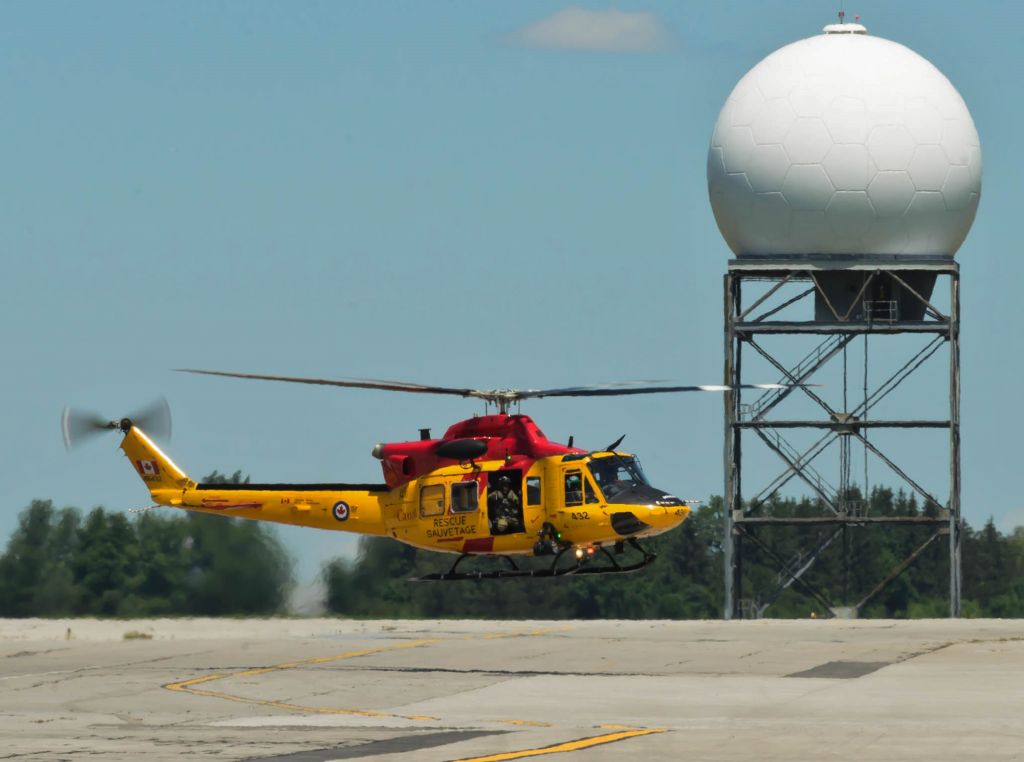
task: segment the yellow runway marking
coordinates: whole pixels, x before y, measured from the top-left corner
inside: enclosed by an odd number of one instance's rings
[[[218,673],[166,684],[162,687],[170,690],[258,706],[268,706],[297,712],[375,717],[386,717],[420,721],[438,720],[433,716],[408,715],[370,710],[307,706],[288,702],[248,697],[196,687],[202,684],[229,678],[250,677],[290,669],[351,659],[380,653],[437,644],[451,638],[434,638],[409,641],[330,656],[300,660],[264,667],[233,672]],[[481,636],[465,635],[465,639],[489,639],[533,636],[571,630],[571,626],[495,633]],[[532,724],[527,720],[522,724]]]
[[[571,626],[561,626],[559,627],[541,628],[533,630],[523,631],[499,632],[480,635],[469,634],[463,637],[467,640],[475,640],[480,639],[487,640],[514,637],[521,637],[552,634],[570,631],[574,628]]]
[[[340,709],[325,707],[313,707],[264,699],[253,698],[194,687],[201,684],[232,677],[247,677],[266,674],[271,672],[339,661],[385,652],[428,645],[436,643],[441,639],[423,639],[356,651],[325,657],[317,657],[260,668],[220,674],[209,675],[164,685],[166,689],[253,705],[268,706],[299,712],[377,717],[394,717],[412,720],[432,720],[437,718],[427,716],[407,715],[356,709]]]
[[[630,730],[590,737],[543,747],[503,753],[459,759],[455,762],[500,762],[542,755],[572,752],[619,741],[635,737],[666,732],[666,728],[651,728]]]
[[[264,667],[206,675],[163,685],[169,690],[257,706],[264,706],[303,713],[395,718],[417,721],[439,720],[435,717],[422,715],[406,715],[382,711],[309,706],[289,702],[243,696],[199,687],[219,680],[257,676],[280,671],[341,661],[365,656],[459,640],[492,639],[536,636],[572,630],[571,625],[525,631],[512,631],[448,638],[421,639],[347,652],[331,656],[315,657]],[[461,759],[456,762],[499,762],[537,756],[578,751],[635,737],[666,732],[665,728],[641,728],[625,725],[604,724],[598,727],[618,731],[542,747]],[[496,722],[523,727],[552,727],[551,723],[538,721],[509,719]]]

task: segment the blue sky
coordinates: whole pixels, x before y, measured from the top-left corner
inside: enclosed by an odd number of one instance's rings
[[[118,416],[161,393],[170,400],[176,424],[169,453],[193,476],[240,468],[257,480],[376,480],[380,470],[368,453],[375,442],[415,438],[418,426],[440,430],[481,408],[472,402],[198,378],[169,372],[180,366],[301,375],[391,378],[459,386],[553,386],[641,378],[717,383],[722,374],[721,279],[729,256],[707,202],[705,166],[709,136],[719,109],[735,82],[765,54],[832,21],[834,2],[710,2],[579,4],[584,10],[621,13],[633,23],[625,43],[608,37],[558,37],[559,2],[6,3],[0,10],[0,133],[5,137],[0,202],[2,393],[0,538],[14,528],[18,511],[36,496],[68,505],[125,509],[146,504],[146,494],[110,438],[70,455],[63,451],[56,421],[68,402]],[[958,257],[963,267],[963,504],[969,522],[1024,523],[1013,462],[1021,356],[1013,342],[1023,264],[1019,244],[1021,26],[1016,3],[847,2],[873,33],[904,43],[936,64],[964,95],[981,135],[985,166],[980,214]],[[538,401],[525,408],[551,437],[601,447],[624,432],[654,481],[685,497],[721,494],[721,400],[706,397]],[[291,529],[282,533],[308,579],[325,557],[353,551],[353,540],[341,534]],[[912,447],[906,454],[916,477],[944,485],[945,465]]]

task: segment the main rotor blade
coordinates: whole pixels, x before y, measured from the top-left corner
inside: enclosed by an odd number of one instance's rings
[[[542,390],[523,390],[514,392],[519,399],[554,397],[620,396],[630,395],[667,393],[702,392],[716,392],[733,391],[741,389],[784,389],[790,386],[785,384],[743,384],[739,385],[700,385],[678,386],[642,386],[632,387],[584,386]]]
[[[524,399],[550,397],[621,396],[627,395],[692,392],[718,392],[742,389],[784,389],[790,386],[785,384],[762,384],[666,386],[654,381],[622,382],[609,384],[546,389],[481,389],[446,387],[405,382],[370,379],[330,379],[299,377],[182,368],[175,371],[203,375],[351,388],[360,388],[404,392],[448,395],[479,398],[492,403],[506,404]]]
[[[403,382],[368,379],[326,379],[256,374],[228,372],[194,369],[175,369],[179,372],[235,378],[274,381],[352,388],[361,388],[405,392],[452,395],[465,397],[478,396],[477,390],[465,388],[455,388],[425,385]]]

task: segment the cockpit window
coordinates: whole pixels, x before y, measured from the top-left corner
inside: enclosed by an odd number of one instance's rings
[[[649,485],[639,463],[633,456],[613,456],[592,459],[588,466],[597,484],[608,501],[612,501],[616,495],[627,489]]]
[[[593,484],[589,478],[584,477],[580,470],[566,471],[564,478],[565,491],[564,492],[565,506],[578,506],[584,503],[599,503],[600,499],[594,490]]]
[[[583,504],[583,483],[580,470],[573,470],[565,473],[564,478],[564,500],[566,506],[577,506]]]

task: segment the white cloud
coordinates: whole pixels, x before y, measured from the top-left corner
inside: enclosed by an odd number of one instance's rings
[[[665,49],[669,45],[670,35],[655,14],[648,12],[627,12],[616,10],[589,10],[577,7],[570,7],[538,21],[512,34],[509,40],[514,44],[527,47],[552,48],[604,52],[651,52]]]
[[[1001,518],[996,521],[997,528],[1006,534],[1012,533],[1017,526],[1024,527],[1024,508],[1014,508],[1005,512]]]

